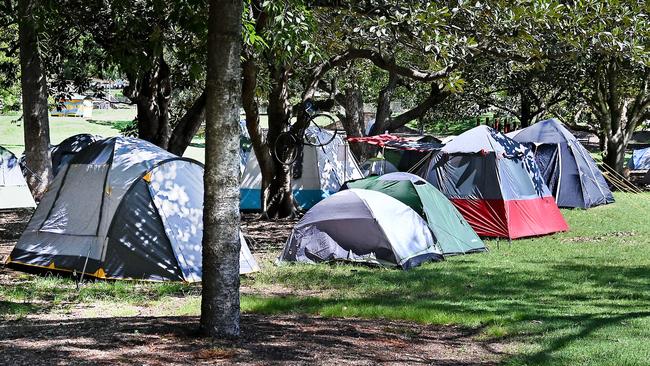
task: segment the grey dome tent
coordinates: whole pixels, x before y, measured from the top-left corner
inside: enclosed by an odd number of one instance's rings
[[[18,158],[10,151],[0,146],[0,209],[30,208],[37,207],[21,170]]]
[[[18,269],[43,269],[57,271],[83,273],[97,278],[114,279],[167,280],[192,282],[201,281],[202,260],[203,166],[190,159],[178,157],[150,143],[135,138],[115,137],[98,141],[76,154],[56,177],[8,259],[7,264]],[[241,272],[255,271],[258,266],[243,242],[240,258]]]
[[[529,146],[533,152],[541,174],[552,193],[559,207],[578,208],[585,208],[612,203],[614,199],[604,177],[589,153],[562,123],[554,119],[549,119],[510,134],[515,141]]]
[[[89,134],[76,134],[65,139],[60,143],[52,147],[51,152],[52,167],[54,177],[60,171],[62,167],[68,163],[73,158],[75,154],[79,152],[94,142],[100,140],[100,136]]]
[[[454,255],[486,251],[484,244],[468,223],[448,199],[432,185],[419,176],[404,172],[397,172],[378,176],[371,176],[363,179],[347,182],[341,189],[354,188],[367,189],[381,192],[390,196],[409,206],[425,219],[444,255]]]
[[[435,241],[426,221],[412,209],[398,200],[380,192],[361,189],[349,189],[337,193],[319,202],[307,212],[294,228],[279,259],[280,262],[295,262],[314,263],[338,260],[369,263],[386,266],[408,269],[427,261],[443,259],[442,251]]]

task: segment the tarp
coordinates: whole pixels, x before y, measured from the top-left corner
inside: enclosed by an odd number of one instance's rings
[[[380,192],[358,189],[348,189],[335,194],[320,202],[307,212],[294,228],[278,261],[313,263],[340,260],[369,263],[406,269],[416,266],[426,261],[443,259],[442,252],[436,243],[425,221],[414,210],[397,200]]]
[[[536,162],[547,185],[550,189],[559,207],[578,208],[587,208],[614,202],[614,198],[604,177],[589,153],[562,123],[554,119],[542,121],[524,129],[518,131],[514,134],[514,140],[530,147],[534,154]]]
[[[10,151],[0,146],[0,209],[30,208],[37,207],[21,170],[17,157]]]
[[[628,162],[628,167],[633,170],[646,170],[650,169],[650,147],[648,148],[634,150],[632,156]]]
[[[540,235],[567,230],[568,228],[548,188],[543,180],[531,150],[487,126],[478,126],[458,136],[433,157],[426,168],[419,173],[423,177],[447,196],[477,233],[484,236],[515,238]]]
[[[202,272],[202,258],[203,168],[201,164],[190,159],[178,157],[152,144],[135,138],[117,137],[97,141],[76,154],[55,178],[6,263],[19,269],[30,268],[43,268],[47,270],[82,273],[101,279],[118,279],[165,280],[195,282],[200,281]],[[246,273],[257,268],[245,247],[240,254],[241,271]]]
[[[407,138],[389,134],[381,134],[381,135],[358,137],[347,137],[348,142],[359,143],[365,143],[378,146],[401,150],[409,150],[426,152],[433,151],[440,149],[443,145],[437,142],[421,142],[413,138]]]
[[[374,176],[354,181],[347,182],[344,188],[354,188],[374,190],[388,195],[409,206],[427,221],[429,227],[434,235],[434,239],[441,248],[444,255],[461,254],[487,250],[478,236],[467,222],[449,200],[433,186],[418,176],[402,172],[384,174],[383,176]]]

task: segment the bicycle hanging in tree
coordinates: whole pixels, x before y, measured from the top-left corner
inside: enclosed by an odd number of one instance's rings
[[[308,121],[303,128],[297,128],[294,132],[293,125],[289,126],[288,130],[280,133],[275,140],[273,151],[274,158],[282,164],[290,165],[295,162],[299,154],[300,148],[304,145],[318,147],[322,147],[332,142],[335,138],[338,132],[335,125],[336,121],[331,115],[323,113],[314,113],[311,103],[308,103],[305,112],[309,115]],[[332,130],[325,131],[321,126],[335,126]],[[310,126],[315,133],[306,133]]]

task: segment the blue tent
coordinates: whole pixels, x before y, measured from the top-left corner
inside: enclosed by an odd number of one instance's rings
[[[585,208],[612,203],[614,199],[605,179],[590,154],[560,122],[554,119],[549,119],[535,124],[531,126],[511,134],[512,138],[516,141],[531,147],[535,155],[535,159],[545,181],[560,207],[579,208]]]
[[[628,167],[633,170],[646,170],[650,169],[650,147],[648,148],[634,150],[631,158],[628,163]]]

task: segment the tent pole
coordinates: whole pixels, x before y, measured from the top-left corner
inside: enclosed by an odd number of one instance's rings
[[[348,147],[348,143],[346,142],[344,142],[344,161],[343,182],[346,182],[347,180],[347,161]]]
[[[89,249],[85,259],[84,265],[78,282],[77,283],[76,288],[77,286],[77,291],[79,290],[81,282],[83,281],[84,274],[86,270],[90,252],[91,252],[92,247],[93,246],[89,245]]]

